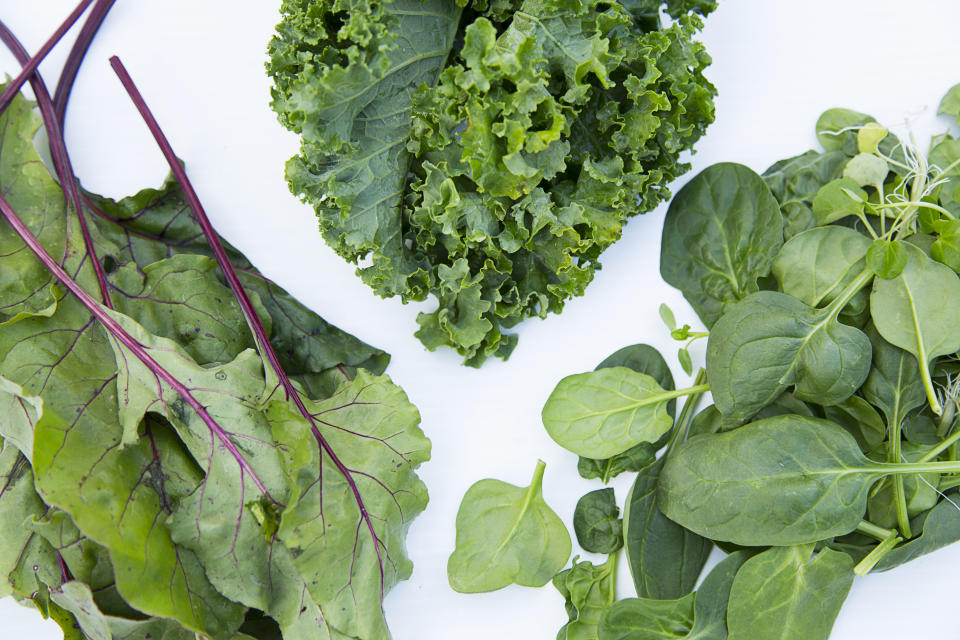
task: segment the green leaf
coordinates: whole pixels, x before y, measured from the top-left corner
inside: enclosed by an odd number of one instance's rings
[[[854,436],[863,452],[873,451],[884,441],[887,431],[884,421],[870,403],[855,394],[843,402],[835,405],[824,407],[824,417],[841,426]]]
[[[822,146],[828,151],[841,150],[849,156],[855,156],[858,152],[858,129],[876,120],[872,116],[843,108],[834,108],[826,111],[818,118],[816,125],[816,135]]]
[[[922,516],[922,524],[916,528],[923,529],[917,537],[898,546],[884,556],[873,569],[880,572],[889,570],[944,547],[960,539],[960,511],[957,507],[958,497],[957,492],[945,496],[933,509]]]
[[[30,516],[39,517],[46,508],[34,489],[34,480],[28,460],[11,444],[3,442],[0,451],[0,574],[3,578],[0,582],[0,598],[16,593],[22,597],[30,597],[35,588],[24,589],[24,585],[18,588],[17,579],[11,576],[20,566],[23,558],[29,552],[36,553],[36,547],[41,541],[33,539],[39,537],[23,525]]]
[[[936,223],[937,238],[932,244],[930,253],[933,259],[949,267],[955,272],[960,273],[960,220],[949,220]]]
[[[764,172],[763,178],[779,203],[784,220],[784,238],[789,239],[801,232],[814,228],[820,224],[815,214],[814,203],[821,188],[840,177],[848,158],[842,151],[836,150],[823,153],[809,151],[798,156],[777,162]]]
[[[921,374],[930,404],[936,409],[940,406],[934,397],[929,371],[929,364],[939,356],[956,352],[960,347],[960,334],[953,330],[955,319],[960,316],[960,277],[947,267],[928,258],[920,249],[907,245],[908,262],[902,272],[893,279],[875,279],[870,302],[872,319],[880,335],[888,342],[914,355],[920,365]]]
[[[623,546],[623,528],[613,488],[606,488],[590,492],[581,497],[576,506],[573,519],[574,529],[578,542],[583,549],[592,553],[613,554]]]
[[[851,229],[834,226],[826,226],[808,230],[795,236],[786,242],[772,265],[772,274],[776,277],[782,292],[792,296],[812,307],[819,307],[830,303],[863,271],[864,265],[863,259],[871,245],[869,238]],[[866,299],[862,298],[860,308],[866,308]]]
[[[600,621],[598,639],[603,640],[664,640],[687,638],[694,622],[694,594],[688,594],[682,598],[674,600],[663,600],[640,598],[631,598],[620,600],[607,609]]]
[[[942,114],[952,115],[960,121],[960,85],[955,85],[946,92],[939,105],[937,113]]]
[[[850,397],[861,385],[869,373],[870,357],[870,340],[860,330],[840,323],[835,319],[844,301],[839,297],[823,310],[814,309],[793,297],[778,292],[765,291],[754,294],[732,307],[717,323],[710,335],[706,356],[707,372],[715,405],[730,423],[744,422],[773,401],[791,385],[796,385],[795,395],[802,400],[809,400],[825,405],[836,404]]]
[[[673,311],[665,304],[661,304],[659,308],[659,315],[664,323],[671,331],[675,329],[677,325]]]
[[[866,192],[862,190],[856,181],[848,177],[843,177],[834,180],[824,185],[817,191],[812,203],[812,208],[818,226],[826,226],[849,216],[862,214],[868,197]]]
[[[719,562],[708,574],[696,591],[694,605],[694,625],[685,640],[726,640],[728,636],[727,623],[728,604],[731,590],[735,576],[745,561],[751,556],[746,552],[741,551],[732,554]]]
[[[908,517],[912,518],[934,507],[940,498],[937,488],[940,478],[939,473],[926,473],[906,476],[902,479],[904,499]],[[887,478],[872,490],[868,505],[868,520],[878,526],[894,529],[898,526],[896,507],[897,499],[895,495],[893,478]],[[929,447],[903,441],[901,445],[901,460],[915,462],[925,454]],[[888,460],[888,441],[884,446],[871,456],[879,460]]]
[[[650,376],[665,390],[672,391],[676,389],[672,373],[666,361],[657,349],[647,344],[635,344],[621,348],[603,360],[595,369],[596,370],[618,367],[626,367],[636,372]],[[670,416],[675,416],[675,399],[667,403],[667,410]]]
[[[28,461],[33,458],[33,432],[34,426],[42,414],[43,408],[42,397],[27,395],[21,387],[13,382],[0,376],[0,435],[6,442],[20,450]]]
[[[865,513],[869,488],[884,472],[863,455],[853,437],[841,427],[826,420],[786,415],[765,419],[721,434],[700,436],[683,442],[667,459],[658,483],[657,503],[667,517],[705,537],[747,546],[804,544],[848,533],[856,528]]]
[[[624,512],[624,536],[628,562],[638,595],[643,598],[666,599],[678,598],[692,592],[712,549],[711,541],[677,524],[662,513],[657,504],[656,489],[663,462],[658,460],[639,473],[628,495]]]
[[[859,152],[873,154],[877,153],[879,143],[888,135],[888,130],[877,122],[867,122],[857,133],[857,143]]]
[[[906,351],[892,345],[881,337],[873,325],[869,325],[866,330],[867,334],[871,341],[873,355],[870,372],[860,391],[865,399],[883,413],[887,425],[898,425],[903,423],[908,413],[924,404],[925,394],[916,358]]]
[[[730,640],[827,640],[836,618],[853,582],[853,561],[844,553],[826,549],[811,557],[814,550],[813,544],[785,547],[774,547],[747,560],[736,574],[730,593],[730,602],[727,617]]]
[[[462,500],[456,519],[456,548],[448,560],[447,573],[451,587],[458,592],[469,593],[492,591],[513,584],[537,587],[543,586],[563,567],[572,552],[570,538],[561,520],[544,501],[542,495],[542,480],[545,464],[538,462],[531,485],[523,488],[492,479],[481,480],[470,487]]]
[[[636,472],[647,466],[655,460],[657,448],[655,443],[640,443],[622,453],[606,459],[596,459],[579,457],[577,466],[579,475],[585,479],[600,479],[606,482],[624,472]]]
[[[559,445],[583,457],[601,459],[617,455],[643,442],[655,442],[673,426],[673,420],[667,410],[668,402],[685,392],[665,391],[651,376],[639,373],[625,367],[612,367],[566,377],[560,381],[547,400],[542,413],[543,422],[548,434]]]
[[[882,185],[890,171],[887,161],[871,153],[859,153],[848,162],[843,172],[843,177],[851,180],[860,186],[871,186]]]
[[[587,561],[577,562],[575,557],[571,568],[558,573],[553,579],[553,584],[564,598],[569,621],[562,627],[557,635],[557,640],[597,640],[597,628],[603,612],[616,601],[616,553],[601,565],[594,565]]]
[[[782,244],[782,218],[778,204],[761,177],[745,166],[729,163],[721,163],[710,166],[691,180],[679,191],[669,207],[664,224],[661,254],[661,274],[667,282],[681,291],[707,327],[711,327],[728,306],[758,290],[757,280],[767,274],[774,259]]]
[[[892,279],[901,274],[907,263],[908,259],[907,249],[904,244],[896,241],[890,241],[879,238],[874,240],[866,254],[866,264],[878,277],[885,279]]]

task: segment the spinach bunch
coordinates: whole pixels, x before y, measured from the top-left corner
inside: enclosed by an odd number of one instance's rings
[[[584,609],[597,624],[590,638],[826,638],[856,575],[887,570],[960,539],[960,509],[955,488],[960,484],[960,327],[960,251],[960,140],[945,134],[934,138],[928,155],[902,142],[866,114],[832,108],[819,118],[816,132],[824,148],[776,163],[761,176],[739,164],[711,165],[682,188],[669,207],[663,231],[661,273],[683,293],[709,331],[679,328],[669,308],[660,312],[676,340],[707,339],[706,362],[691,386],[677,391],[662,358],[647,346],[635,345],[595,370],[563,379],[542,410],[545,428],[556,442],[581,456],[582,475],[607,480],[620,471],[639,470],[624,507],[621,539],[606,534],[618,509],[610,494],[588,493],[577,506],[578,538],[585,549],[609,551],[622,539],[639,597]],[[715,544],[732,554],[693,592],[706,558]],[[960,84],[942,100],[940,112],[960,117]],[[580,609],[572,591],[560,583],[573,622]],[[698,412],[695,403],[708,390],[715,403]],[[687,347],[680,349],[681,365],[691,371]],[[671,403],[687,398],[676,419]],[[580,562],[568,574],[586,574]]]
[[[525,318],[560,312],[568,299],[582,294],[598,268],[600,254],[620,237],[627,218],[650,210],[669,196],[668,184],[690,168],[681,158],[713,121],[715,89],[702,73],[711,60],[696,37],[714,0],[283,0],[283,18],[269,47],[274,107],[282,124],[302,137],[300,154],[289,161],[285,172],[292,192],[314,207],[324,239],[343,259],[359,264],[358,274],[378,295],[418,301],[436,297],[436,309],[419,315],[417,336],[428,349],[451,346],[472,366],[480,366],[489,356],[508,357],[518,338],[507,331]]]

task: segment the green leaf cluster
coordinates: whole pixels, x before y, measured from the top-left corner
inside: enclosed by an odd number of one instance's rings
[[[669,196],[668,184],[689,168],[679,155],[695,143],[713,119],[715,90],[702,73],[711,60],[695,37],[714,2],[640,2],[585,0],[283,0],[281,22],[269,47],[273,103],[281,123],[301,136],[301,153],[286,164],[290,190],[315,208],[325,241],[344,259],[359,263],[358,275],[379,295],[410,301],[436,297],[436,310],[419,315],[417,337],[430,349],[454,347],[474,367],[490,356],[509,357],[517,337],[505,332],[525,318],[559,312],[568,299],[582,294],[597,268],[599,255],[618,238],[628,217],[650,210]],[[674,20],[662,20],[658,12],[663,4]]]
[[[257,272],[237,250],[227,250],[270,340],[330,450],[320,451],[310,425],[279,388],[178,187],[170,183],[116,202],[88,193],[85,214],[95,251],[106,271],[113,308],[104,310],[152,358],[186,388],[221,428],[215,432],[177,393],[58,283],[4,220],[0,228],[0,595],[12,595],[60,623],[69,638],[142,638],[234,640],[390,638],[381,603],[385,592],[412,572],[403,544],[411,520],[426,507],[427,493],[414,470],[430,456],[430,444],[419,427],[419,413],[383,372],[389,356],[327,323]],[[100,290],[76,218],[32,143],[40,121],[27,100],[19,96],[0,117],[0,191],[32,233],[80,286],[95,295]],[[329,452],[337,452],[345,468],[332,465]]]

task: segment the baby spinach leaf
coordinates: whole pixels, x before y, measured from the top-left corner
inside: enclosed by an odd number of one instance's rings
[[[597,459],[580,457],[577,466],[579,475],[585,479],[601,479],[604,483],[624,472],[636,472],[651,464],[656,458],[657,444],[644,442],[637,445],[620,454],[604,459]]]
[[[806,399],[826,405],[842,402],[859,388],[869,373],[870,341],[860,330],[838,323],[836,317],[848,297],[839,297],[825,309],[817,310],[790,296],[779,292],[763,291],[754,294],[732,306],[711,331],[706,354],[707,372],[715,404],[728,422],[741,424],[774,400],[791,385],[796,385],[795,395],[802,400]]]
[[[922,522],[914,528],[923,530],[919,536],[898,546],[884,556],[873,569],[878,572],[890,570],[923,555],[930,553],[955,542],[960,539],[960,498],[955,491],[947,495],[932,509],[922,516]]]
[[[657,506],[656,489],[663,463],[661,459],[641,471],[638,475],[627,497],[623,523],[627,558],[638,596],[643,598],[666,599],[678,598],[692,592],[713,547],[709,540],[679,525],[664,515]]]
[[[866,400],[883,413],[887,425],[901,425],[909,412],[925,403],[925,393],[916,358],[906,351],[892,345],[881,337],[874,326],[870,324],[865,330],[871,341],[873,355],[870,372],[860,392]]]
[[[841,403],[823,408],[825,417],[847,430],[857,441],[862,451],[867,452],[874,450],[881,444],[886,436],[886,428],[882,419],[870,403],[855,395]]]
[[[960,85],[954,85],[946,93],[939,104],[937,113],[942,114],[953,115],[960,123]]]
[[[887,161],[871,153],[859,153],[848,162],[843,171],[843,177],[850,179],[860,186],[869,186],[882,185],[890,171]]]
[[[681,291],[707,327],[711,327],[729,305],[758,290],[757,280],[768,273],[773,260],[783,241],[781,213],[777,202],[761,177],[747,167],[731,163],[721,163],[710,166],[691,180],[677,193],[668,210],[664,224],[661,255],[661,273],[665,281]]]
[[[931,362],[938,356],[956,352],[960,347],[960,333],[954,330],[955,319],[960,316],[960,277],[947,267],[930,259],[916,247],[905,245],[909,260],[900,275],[891,279],[875,279],[871,296],[871,316],[880,335],[888,342],[913,354],[917,359],[928,400],[935,413],[939,414],[939,403],[934,394],[929,368]]]
[[[810,150],[798,156],[777,162],[764,172],[763,177],[766,183],[779,203],[784,221],[784,238],[789,239],[802,232],[816,227],[819,223],[815,214],[814,203],[820,189],[840,176],[849,157],[839,150],[820,153]]]
[[[930,248],[931,258],[949,267],[955,272],[960,272],[960,221],[956,220],[940,221],[935,224],[937,236]]]
[[[689,635],[684,640],[726,640],[728,636],[727,623],[728,604],[734,579],[741,566],[750,556],[749,552],[740,551],[732,554],[721,561],[711,570],[695,593],[694,610],[694,624]]]
[[[849,433],[834,423],[822,419],[785,415],[766,419],[724,433],[693,438],[678,446],[667,458],[658,484],[657,503],[666,516],[703,536],[747,546],[803,544],[847,533],[856,528],[865,513],[869,489],[884,473],[883,468],[867,459]]]
[[[867,122],[857,133],[857,142],[859,152],[873,154],[877,152],[879,143],[888,135],[888,130],[877,122]]]
[[[451,588],[462,593],[493,591],[514,583],[526,586],[542,587],[563,567],[571,553],[571,541],[563,522],[544,501],[542,495],[542,481],[545,464],[541,461],[537,465],[531,485],[523,489],[492,478],[481,480],[470,487],[462,500],[456,519],[456,548],[448,560],[447,573]]]
[[[828,225],[849,216],[861,214],[864,210],[864,204],[867,200],[867,193],[861,189],[857,182],[848,177],[842,177],[826,184],[818,190],[813,200],[812,207],[818,226]],[[856,198],[850,196],[855,193]]]
[[[578,542],[583,549],[592,553],[612,554],[623,546],[623,528],[613,488],[606,488],[590,492],[581,497],[576,506],[573,519],[574,529]]]
[[[849,228],[834,226],[827,226],[812,229],[796,235],[784,244],[772,266],[772,272],[779,284],[782,292],[792,296],[812,307],[818,307],[831,303],[863,270],[865,256],[871,245],[869,238]],[[851,302],[851,306],[859,301],[859,310],[866,309],[866,294],[858,294]]]
[[[666,391],[649,375],[638,373],[625,367],[613,367],[565,377],[558,384],[549,397],[542,411],[543,423],[550,437],[561,446],[583,457],[601,459],[617,455],[643,442],[655,442],[673,426],[673,420],[666,408],[670,400],[688,394],[690,390]]]
[[[666,434],[655,443],[643,442],[617,455],[603,459],[586,458],[581,456],[578,462],[578,473],[586,479],[599,478],[605,482],[625,471],[638,471],[652,462],[656,452],[665,442]],[[664,390],[671,391],[675,389],[672,373],[662,355],[654,347],[644,344],[636,344],[620,349],[599,364],[595,370],[622,366],[653,377]],[[667,412],[671,417],[675,415],[675,400],[669,400],[666,406]]]
[[[613,554],[603,565],[595,565],[587,561],[579,562],[574,558],[572,567],[557,574],[553,579],[553,584],[565,599],[565,605],[569,620],[560,630],[557,635],[557,640],[597,640],[598,627],[600,619],[606,609],[616,601],[616,567],[617,555]]]
[[[663,600],[640,598],[631,598],[620,600],[607,609],[600,621],[598,639],[603,640],[665,640],[685,638],[691,630],[694,620],[694,594],[689,594],[679,599],[671,600]]]
[[[825,549],[810,560],[815,548],[812,543],[797,546],[774,547],[747,560],[737,573],[732,585],[727,620],[730,640],[827,640],[836,618],[853,582],[853,562],[846,553]]]

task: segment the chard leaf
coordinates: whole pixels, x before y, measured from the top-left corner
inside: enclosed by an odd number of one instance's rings
[[[614,367],[568,376],[561,380],[548,398],[542,413],[543,423],[550,437],[561,446],[583,457],[595,459],[605,459],[621,453],[643,442],[655,442],[673,426],[673,419],[667,411],[667,403],[682,393],[666,391],[650,376],[622,367]]]
[[[871,347],[868,337],[858,329],[839,323],[836,319],[842,301],[839,297],[827,308],[817,310],[790,296],[779,292],[763,291],[754,294],[732,307],[717,323],[710,335],[706,360],[708,377],[715,404],[727,421],[736,424],[746,421],[777,398],[791,385],[796,385],[795,397],[825,405],[840,403],[852,395],[861,385],[869,373]]]
[[[456,546],[447,563],[448,579],[452,588],[461,593],[493,591],[515,583],[524,586],[542,587],[563,567],[571,553],[570,537],[563,523],[542,498],[542,479],[545,465],[541,460],[537,466],[530,486],[523,488],[492,479],[481,480],[470,487],[462,500],[456,519]]]
[[[667,517],[705,537],[746,546],[805,544],[854,531],[864,515],[870,488],[884,473],[881,467],[866,458],[851,435],[834,423],[815,418],[785,415],[766,419],[721,434],[700,436],[684,442],[667,458],[658,484],[657,503]]]
[[[664,224],[661,255],[661,273],[665,281],[681,291],[707,327],[712,327],[728,306],[758,290],[757,280],[767,274],[783,242],[782,217],[778,204],[761,177],[745,166],[731,163],[718,163],[710,166],[685,185],[671,202]]]
[[[785,640],[827,640],[836,618],[853,582],[853,562],[847,554],[826,548],[811,558],[815,547],[812,543],[790,547],[774,547],[747,560],[736,574],[730,593],[730,602],[727,616],[730,640],[753,640],[757,638],[775,638]]]

